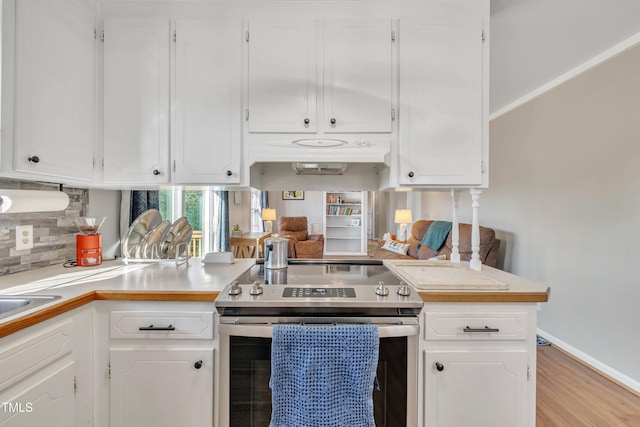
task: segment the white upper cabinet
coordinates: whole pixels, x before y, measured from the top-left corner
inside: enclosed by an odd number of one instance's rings
[[[57,182],[80,182],[91,181],[94,177],[96,134],[96,43],[95,38],[96,0],[67,0],[60,2],[45,0],[15,0],[15,7],[15,68],[2,80],[6,85],[14,75],[14,85],[3,86],[3,97],[14,95],[13,139],[10,135],[12,127],[3,119],[3,156],[3,170],[17,172],[17,177],[35,175],[35,179],[47,178]],[[13,46],[3,54],[3,62],[9,65]],[[9,108],[2,114],[9,114]]]
[[[166,19],[109,19],[104,21],[104,165],[103,179],[106,184],[159,184],[168,183],[170,178],[169,163],[170,58],[170,21]]]
[[[324,22],[324,92],[323,128],[326,133],[341,132],[391,132],[392,98],[392,43],[395,36],[390,18],[381,20],[339,21],[328,20]]]
[[[281,132],[312,133],[317,131],[316,102],[318,25],[316,21],[297,20],[284,23],[265,21],[251,21],[246,38],[248,45],[248,132]]]
[[[400,20],[399,60],[400,66],[400,127],[398,171],[400,184],[444,186],[451,185],[471,186],[483,184],[483,161],[486,126],[484,89],[488,86],[487,76],[483,69],[484,49],[483,19],[479,17],[464,17],[451,16],[444,18],[409,18]]]
[[[174,135],[172,148],[174,169],[173,174],[175,184],[240,183],[241,141],[241,25],[239,21],[193,20],[176,20],[175,98],[173,128]]]
[[[391,132],[392,110],[392,19],[369,20],[298,20],[282,23],[255,20],[250,22],[247,38],[248,50],[248,102],[246,116],[249,133],[322,133]],[[318,111],[318,104],[324,107]]]

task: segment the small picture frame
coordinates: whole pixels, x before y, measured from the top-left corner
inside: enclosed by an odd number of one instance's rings
[[[304,191],[283,191],[282,194],[282,199],[285,200],[304,200]]]
[[[351,222],[351,226],[358,227],[356,226],[360,226],[360,219],[352,219]]]

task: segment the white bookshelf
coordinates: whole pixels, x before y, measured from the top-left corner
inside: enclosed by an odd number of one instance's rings
[[[325,255],[366,255],[367,251],[366,239],[367,203],[366,192],[355,191],[351,192],[324,192],[324,222],[323,220],[325,245],[324,251]]]

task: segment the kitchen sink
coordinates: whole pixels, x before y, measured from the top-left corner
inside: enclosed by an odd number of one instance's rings
[[[0,296],[0,319],[16,314],[22,311],[25,311],[50,302],[59,299],[61,296],[34,296],[15,295],[11,296]]]

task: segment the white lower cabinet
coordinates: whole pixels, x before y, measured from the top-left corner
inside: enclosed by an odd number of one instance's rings
[[[426,395],[436,400],[427,402],[431,410],[426,413],[426,426],[443,426],[509,427],[526,425],[527,361],[527,350],[481,351],[458,350],[454,351],[435,351],[425,351],[425,379]]]
[[[211,427],[213,423],[214,350],[213,339],[213,304],[196,302],[137,302],[133,301],[111,302],[96,302],[98,315],[97,327],[100,335],[105,337],[97,347],[97,376],[105,378],[98,386],[98,412],[96,418],[97,425],[116,427]]]
[[[133,348],[113,348],[110,352],[111,376],[110,410],[112,427],[175,426],[212,426],[213,351],[209,349],[184,349],[180,348],[162,349]]]
[[[72,361],[62,367],[56,369],[36,382],[23,388],[16,388],[16,394],[9,393],[2,397],[2,410],[0,410],[0,426],[7,427],[41,426],[56,427],[67,427],[75,425],[75,419],[74,365]]]
[[[92,307],[85,306],[30,327],[0,339],[0,427],[44,426],[57,427],[88,426],[93,424],[93,378],[91,374],[92,322]]]
[[[535,304],[437,304],[425,304],[424,323],[424,338],[422,350],[423,408],[424,427],[535,427],[535,390],[536,356],[535,349],[536,319]]]

